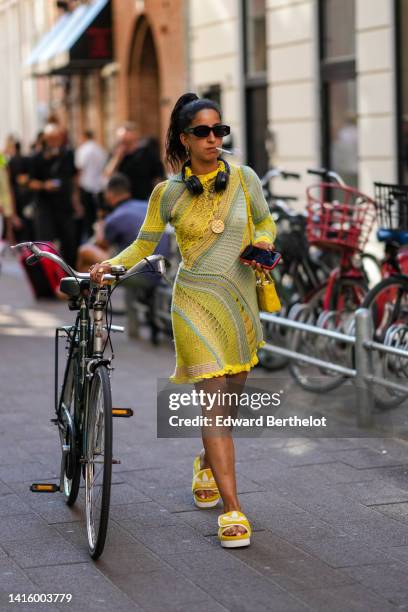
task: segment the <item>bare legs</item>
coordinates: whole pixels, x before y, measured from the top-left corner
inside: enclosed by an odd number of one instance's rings
[[[204,405],[202,411],[203,415],[212,417],[214,425],[202,428],[202,436],[204,449],[201,453],[201,468],[207,467],[211,468],[224,504],[224,513],[233,510],[241,510],[237,493],[235,467],[235,453],[232,435],[232,428],[225,426],[215,426],[215,419],[216,415],[227,416],[235,416],[237,409],[237,401],[231,405],[227,402],[216,402],[210,411]],[[237,374],[206,379],[194,384],[197,391],[202,390],[206,393],[215,393],[220,391],[221,397],[223,393],[236,394],[239,402],[239,395],[242,391],[247,377],[247,372],[241,372]],[[243,527],[232,527],[225,532],[226,535],[235,535],[246,532]],[[196,493],[204,499],[212,493],[203,490]]]

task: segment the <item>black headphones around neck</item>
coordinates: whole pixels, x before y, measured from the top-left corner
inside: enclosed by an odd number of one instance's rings
[[[203,191],[203,186],[199,178],[195,175],[186,178],[185,173],[186,167],[191,165],[191,161],[187,160],[183,165],[181,175],[182,175],[182,179],[190,193],[194,195],[200,195]],[[214,186],[216,192],[222,191],[226,189],[228,184],[230,172],[230,167],[227,161],[220,157],[218,160],[223,162],[225,170],[219,170],[216,176]]]

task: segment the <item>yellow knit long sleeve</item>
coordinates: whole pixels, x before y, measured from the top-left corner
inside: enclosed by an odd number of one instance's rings
[[[273,244],[275,240],[277,232],[276,225],[270,213],[264,220],[256,224],[255,223],[254,242],[259,242],[263,241],[268,243]]]
[[[276,237],[277,231],[276,225],[270,212],[269,207],[265,199],[261,182],[258,176],[252,168],[248,166],[243,166],[242,169],[247,187],[249,197],[251,206],[253,224],[255,229],[253,239],[253,243],[264,241],[273,244]]]
[[[113,265],[123,265],[127,270],[146,257],[152,254],[161,238],[166,226],[166,221],[162,218],[160,206],[162,197],[168,181],[165,181],[156,185],[150,197],[145,219],[134,242],[114,257],[105,261]]]

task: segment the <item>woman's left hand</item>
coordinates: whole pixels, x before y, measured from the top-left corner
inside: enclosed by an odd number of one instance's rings
[[[275,250],[275,246],[269,242],[261,241],[259,242],[254,243],[254,247],[255,246],[262,249],[271,251]],[[253,259],[251,263],[244,263],[244,265],[251,266],[252,268],[257,270],[261,272],[263,268],[262,264],[258,263],[254,260]]]

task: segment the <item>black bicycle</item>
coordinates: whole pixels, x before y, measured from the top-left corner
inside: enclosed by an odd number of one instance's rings
[[[15,249],[28,247],[32,254],[25,260],[32,266],[44,257],[60,265],[68,275],[61,280],[60,290],[68,296],[69,310],[77,312],[74,324],[57,328],[55,340],[55,418],[50,419],[58,428],[62,452],[60,476],[60,484],[33,483],[30,488],[32,492],[63,492],[67,503],[70,507],[77,501],[80,483],[81,471],[85,482],[85,497],[86,519],[89,553],[93,559],[99,558],[103,551],[107,533],[110,502],[112,463],[117,462],[112,455],[112,417],[132,417],[133,411],[129,408],[112,408],[110,378],[113,353],[110,335],[112,331],[124,331],[124,327],[112,326],[111,294],[119,283],[132,276],[147,270],[163,274],[165,269],[165,259],[160,254],[146,257],[128,271],[122,266],[113,266],[110,274],[104,274],[104,280],[113,284],[93,285],[89,273],[77,273],[56,254],[41,250],[35,242],[16,244]],[[59,340],[65,336],[67,343],[67,357],[61,387],[59,391],[59,367],[58,358]],[[111,357],[104,356],[108,343],[111,350]]]
[[[301,174],[288,172],[274,166],[262,177],[261,182],[265,196],[272,216],[276,224],[277,232],[275,243],[276,250],[282,253],[282,260],[274,270],[273,275],[282,304],[281,316],[287,317],[293,306],[307,301],[323,286],[333,269],[337,264],[337,258],[333,252],[324,251],[310,246],[306,236],[307,214],[292,207],[291,204],[297,201],[299,197],[278,195],[273,191],[271,186],[275,179],[292,180],[300,180]],[[286,328],[263,320],[264,337],[270,343],[287,348],[288,334]],[[261,348],[259,352],[260,365],[269,370],[277,370],[286,367],[289,363],[288,359]]]

